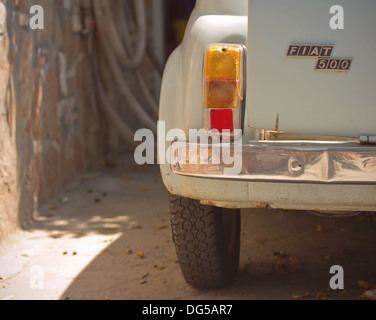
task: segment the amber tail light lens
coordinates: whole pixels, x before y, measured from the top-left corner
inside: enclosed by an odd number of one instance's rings
[[[209,81],[207,84],[207,108],[237,108],[237,85],[236,81],[227,80],[225,81]]]
[[[241,109],[243,101],[244,58],[245,56],[244,52],[245,50],[243,45],[231,44],[214,44],[207,47],[205,56],[204,77],[204,123],[205,127],[208,131],[215,129],[221,132],[225,130],[232,132],[236,129],[241,127]]]

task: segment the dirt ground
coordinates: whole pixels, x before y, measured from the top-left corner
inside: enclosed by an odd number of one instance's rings
[[[198,291],[188,286],[182,278],[172,242],[169,224],[168,195],[163,185],[157,167],[137,167],[129,158],[115,168],[105,168],[101,171],[85,175],[70,185],[60,197],[39,209],[27,230],[21,231],[0,248],[0,300],[55,300],[59,299],[82,300],[161,300],[184,299],[196,300],[219,299],[223,300],[306,299],[361,299],[362,294],[376,285],[376,215],[371,213],[349,218],[336,219],[315,216],[304,212],[255,210],[242,210],[242,237],[240,270],[236,283],[225,289],[210,291]],[[328,291],[331,275],[329,271],[332,265],[342,265],[345,275],[345,291]]]

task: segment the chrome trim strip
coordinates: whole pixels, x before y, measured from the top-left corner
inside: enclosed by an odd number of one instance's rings
[[[354,143],[300,142],[254,142],[250,144],[240,146],[237,150],[234,144],[225,146],[217,144],[200,144],[177,141],[172,144],[171,168],[174,173],[181,175],[208,178],[253,181],[278,182],[309,183],[340,184],[369,184],[376,185],[376,146],[362,146]],[[220,147],[228,152],[230,147],[233,157],[233,162],[240,161],[240,174],[234,174],[228,169],[235,166],[224,164],[229,163],[229,158],[225,159],[213,156]],[[196,155],[195,161],[187,161],[191,155]],[[217,159],[219,163],[214,163],[213,159]]]

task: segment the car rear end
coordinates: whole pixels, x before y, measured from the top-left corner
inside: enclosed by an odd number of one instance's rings
[[[376,189],[376,148],[374,143],[376,135],[376,65],[373,54],[376,50],[376,38],[372,35],[376,27],[376,4],[370,0],[355,2],[348,0],[337,1],[344,7],[345,21],[344,30],[331,30],[330,25],[330,5],[327,1],[252,0],[240,1],[199,2],[189,24],[184,42],[171,57],[166,70],[162,94],[160,120],[166,121],[166,131],[178,127],[186,133],[187,140],[174,142],[177,154],[185,154],[188,148],[199,155],[202,148],[209,151],[209,158],[197,160],[206,164],[201,166],[185,161],[162,165],[162,173],[166,186],[172,193],[199,200],[203,203],[232,208],[263,207],[291,209],[345,211],[374,211],[376,207],[374,196]],[[212,107],[208,101],[208,92],[223,75],[215,75],[205,67],[213,50],[235,50],[234,46],[244,51],[238,59],[242,67],[227,81],[230,87],[235,82],[236,101],[230,106],[219,105]],[[241,158],[241,169],[232,174],[224,174],[231,165],[211,163],[212,146],[189,140],[189,129],[205,129],[210,134],[210,129],[216,129],[242,130],[242,148],[235,150],[234,160]],[[322,70],[318,68],[321,60],[334,66]],[[338,65],[345,60],[343,70]]]
[[[184,277],[193,286],[201,288],[220,287],[231,282],[238,267],[240,234],[240,208],[256,208],[306,210],[344,216],[362,211],[376,211],[376,65],[374,58],[376,39],[373,34],[376,29],[376,2],[369,0],[339,0],[335,2],[344,10],[344,28],[333,28],[333,19],[339,19],[328,1],[292,0],[198,0],[188,25],[184,41],[171,56],[167,64],[163,80],[160,107],[159,156],[163,181],[171,196],[172,225],[174,240]]]

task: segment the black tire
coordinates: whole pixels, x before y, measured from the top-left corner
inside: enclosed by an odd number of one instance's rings
[[[193,287],[199,289],[215,289],[225,287],[233,282],[238,272],[239,264],[240,240],[240,210],[223,209],[217,207],[200,204],[200,201],[182,197],[171,195],[170,198],[172,233],[177,255],[183,275],[187,283]]]

